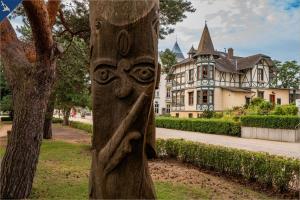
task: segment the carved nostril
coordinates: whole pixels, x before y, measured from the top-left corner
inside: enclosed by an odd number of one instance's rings
[[[131,94],[132,90],[132,83],[129,81],[125,79],[126,80],[121,80],[118,87],[115,89],[115,93],[116,97],[121,98],[119,99],[124,98],[125,98]]]

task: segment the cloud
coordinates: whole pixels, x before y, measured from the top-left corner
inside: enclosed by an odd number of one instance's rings
[[[163,49],[167,47],[172,48],[177,36],[179,45],[186,54],[193,43],[197,48],[205,21],[208,20],[208,25],[215,48],[222,51],[224,48],[233,47],[236,54],[243,56],[259,53],[266,54],[277,60],[296,60],[300,61],[300,28],[299,24],[300,18],[300,0],[287,0],[285,1],[279,0],[214,0],[192,0],[193,4],[197,9],[196,13],[188,14],[188,18],[176,26],[176,32],[168,37],[165,41],[160,41],[160,48]]]

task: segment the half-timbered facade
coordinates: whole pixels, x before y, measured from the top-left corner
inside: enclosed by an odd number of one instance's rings
[[[234,50],[230,47],[227,52],[220,52],[215,50],[213,45],[207,25],[205,25],[197,51],[192,47],[188,54],[188,58],[181,61],[172,67],[173,73],[172,90],[171,88],[172,98],[172,102],[171,115],[179,117],[196,117],[205,110],[223,111],[238,106],[242,106],[250,102],[252,98],[257,97],[263,98],[275,104],[289,104],[289,91],[285,89],[280,89],[273,85],[276,69],[270,57],[262,54],[258,54],[246,57],[239,57],[234,55]]]

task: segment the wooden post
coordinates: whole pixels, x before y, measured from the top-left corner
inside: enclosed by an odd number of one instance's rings
[[[151,177],[149,173],[147,159],[155,155],[154,145],[155,141],[155,135],[152,100],[155,88],[158,81],[159,69],[157,58],[158,54],[157,48],[159,23],[158,0],[127,0],[117,1],[113,0],[99,1],[90,0],[91,52],[90,69],[92,81],[93,111],[93,119],[92,164],[90,178],[90,199],[97,199],[107,198],[112,199],[152,199],[156,197]]]

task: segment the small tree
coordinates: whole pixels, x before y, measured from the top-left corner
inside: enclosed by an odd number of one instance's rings
[[[296,62],[298,61],[287,61],[283,64],[282,64],[279,62],[276,63],[277,69],[278,67],[277,80],[277,84],[282,87],[285,88],[293,89],[293,102],[295,102],[296,96],[296,89],[299,89],[300,81],[300,65]]]
[[[160,53],[160,57],[162,64],[162,72],[166,73],[167,74],[169,73],[172,66],[176,64],[176,56],[171,50],[167,48],[166,50]]]
[[[46,108],[55,77],[56,60],[60,50],[54,40],[52,34],[52,29],[60,3],[61,2],[56,0],[40,1],[27,0],[22,3],[32,31],[32,43],[27,44],[19,40],[16,33],[8,19],[3,20],[0,24],[1,31],[0,38],[0,43],[1,63],[3,63],[5,75],[12,92],[13,101],[14,117],[11,134],[9,136],[5,153],[1,163],[0,180],[0,199],[24,199],[29,197],[37,165],[42,139],[42,134]]]
[[[58,62],[57,67],[57,80],[55,84],[55,88],[54,92],[56,97],[56,101],[55,106],[59,109],[63,111],[64,120],[63,122],[64,126],[69,124],[70,109],[76,106],[85,107],[89,106],[89,82],[88,69],[87,67],[89,62],[88,61],[87,45],[84,40],[79,38],[75,37],[70,47],[69,48]]]

